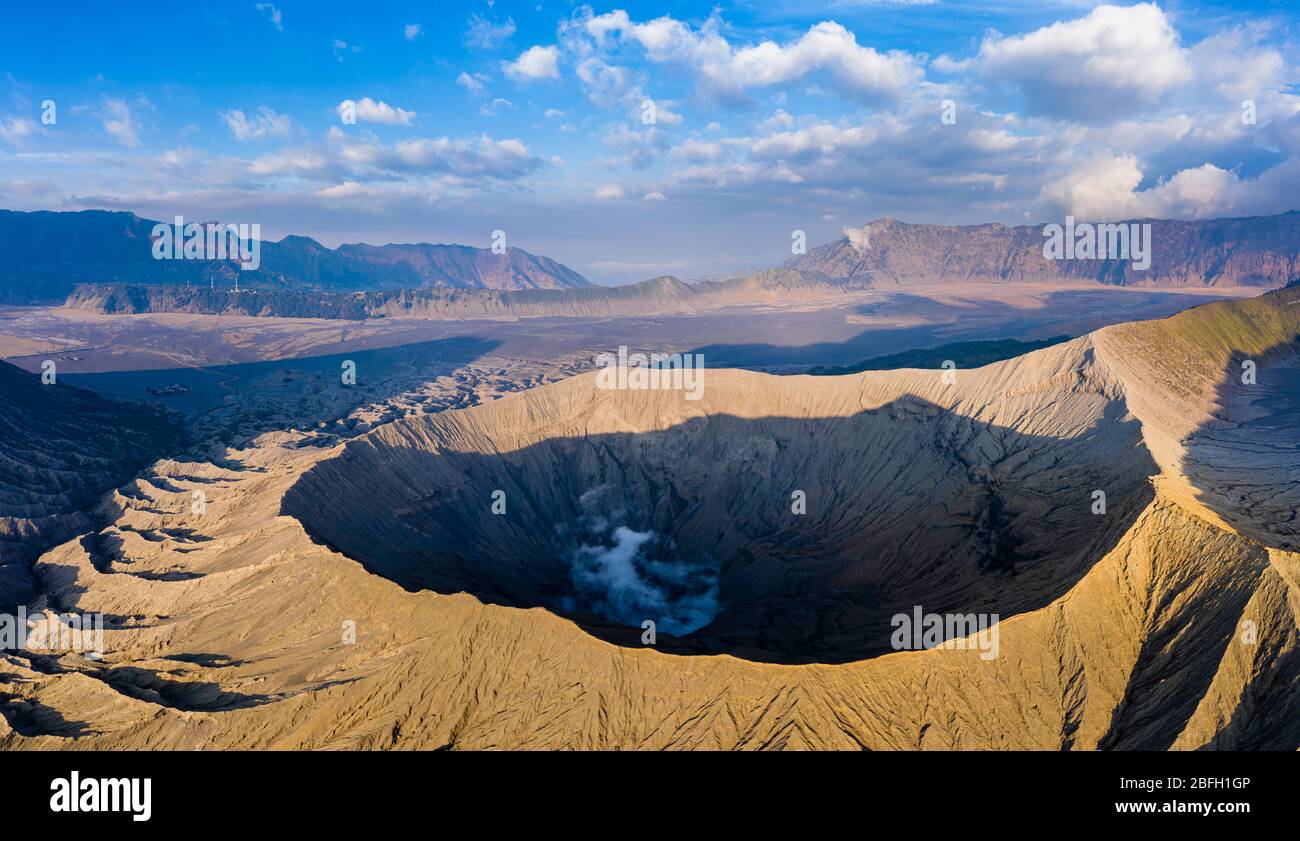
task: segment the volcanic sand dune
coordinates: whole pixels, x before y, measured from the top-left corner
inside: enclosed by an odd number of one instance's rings
[[[1161,321],[1125,325],[970,372],[945,385],[936,371],[871,372],[838,378],[783,378],[737,371],[708,371],[704,400],[687,402],[681,392],[599,390],[589,374],[462,411],[393,422],[333,451],[311,448],[304,433],[267,434],[224,467],[165,461],[103,504],[113,525],[45,552],[36,568],[52,605],[112,615],[105,659],[5,657],[5,747],[542,748],[1284,748],[1300,747],[1299,556],[1294,551],[1295,413],[1279,383],[1295,381],[1300,289],[1248,301],[1212,304]],[[652,649],[589,616],[566,617],[543,605],[563,583],[562,558],[548,540],[593,482],[618,486],[635,525],[669,532],[682,548],[720,560],[719,613],[712,625]],[[999,612],[999,657],[957,647],[880,654],[883,617],[916,603],[928,611]],[[788,506],[791,490],[807,490],[809,512],[796,522]],[[189,492],[208,488],[207,514],[189,514]],[[508,513],[492,516],[486,491],[506,490]],[[1239,383],[1245,360],[1257,364],[1258,384]],[[1107,493],[1107,513],[1092,514],[1092,490]],[[344,622],[356,622],[356,644],[341,641]]]

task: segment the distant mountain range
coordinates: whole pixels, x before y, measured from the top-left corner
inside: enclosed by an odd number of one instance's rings
[[[737,279],[689,284],[669,275],[618,287],[591,286],[572,289],[530,289],[511,291],[476,289],[415,289],[348,293],[284,288],[235,292],[228,288],[187,287],[174,285],[80,284],[65,301],[69,307],[107,313],[182,312],[200,314],[236,314],[262,316],[358,319],[392,317],[439,319],[502,319],[573,316],[608,317],[694,313],[747,304],[789,302],[830,297],[861,286],[842,279],[822,279],[795,271],[776,269]]]
[[[434,288],[507,290],[584,288],[591,285],[581,274],[557,262],[513,247],[500,254],[463,245],[417,244],[346,244],[332,250],[305,236],[289,236],[278,242],[261,242],[260,268],[241,272],[233,260],[158,260],[153,257],[152,232],[157,222],[128,213],[91,210],[76,212],[32,212],[0,211],[0,302],[17,303],[64,300],[80,284],[113,284],[233,288],[237,277],[240,288],[310,290],[341,292]]]
[[[1048,259],[1044,254],[1044,226],[937,226],[880,219],[790,260],[781,267],[744,276],[688,284],[670,275],[616,288],[594,286],[576,272],[548,258],[511,248],[504,254],[457,245],[344,245],[332,250],[305,236],[263,244],[260,269],[240,272],[233,261],[153,260],[149,240],[154,223],[124,212],[22,213],[0,211],[0,303],[65,300],[71,306],[107,312],[168,311],[332,318],[509,318],[539,316],[631,316],[704,311],[727,306],[817,298],[855,290],[986,282],[1096,283],[1110,285],[1165,287],[1280,287],[1300,281],[1300,211],[1265,217],[1197,221],[1131,220],[1119,224],[1146,233],[1143,262],[1099,254],[1096,259]],[[236,275],[242,291],[233,291]]]
[[[1132,259],[1046,259],[1044,225],[1008,227],[1000,224],[953,226],[910,224],[891,219],[878,220],[858,229],[846,229],[846,236],[787,261],[784,267],[833,279],[852,279],[876,288],[969,281],[1087,281],[1126,286],[1244,286],[1276,288],[1300,278],[1300,211],[1273,216],[1195,221],[1146,219],[1121,222],[1125,227],[1150,224],[1150,267],[1137,270]]]

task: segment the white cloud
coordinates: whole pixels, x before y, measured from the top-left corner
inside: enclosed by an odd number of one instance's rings
[[[930,66],[941,73],[952,74],[963,73],[970,69],[973,63],[971,59],[961,60],[957,60],[946,54],[942,54],[931,61]]]
[[[123,146],[134,148],[140,144],[138,129],[130,108],[125,101],[118,99],[105,100],[104,109],[100,116],[101,122],[105,131]]]
[[[772,116],[761,123],[760,127],[765,129],[780,128],[792,128],[795,123],[794,117],[783,109],[777,109]],[[711,124],[712,127],[717,124]]]
[[[714,80],[715,84],[723,87],[731,79],[744,86],[765,87],[799,79],[816,70],[827,69],[847,92],[875,97],[893,98],[921,80],[922,73],[913,57],[903,52],[880,53],[871,48],[858,45],[854,35],[838,23],[824,22],[816,25],[797,41],[782,46],[770,41],[737,51]]]
[[[684,119],[682,115],[672,109],[676,104],[673,100],[655,99],[653,101],[655,105],[655,122],[667,125],[673,125],[680,124]],[[641,103],[634,110],[634,114],[638,117],[642,114]]]
[[[639,104],[641,98],[639,90],[633,83],[630,72],[626,68],[609,64],[598,58],[588,57],[579,62],[576,69],[576,74],[591,101],[603,107],[609,107],[619,102]]]
[[[365,187],[376,195],[397,195],[405,184],[417,193],[427,192],[430,177],[436,179],[440,190],[454,188],[464,192],[473,192],[490,182],[513,182],[547,165],[546,161],[517,139],[495,139],[485,134],[467,137],[408,138],[389,144],[380,143],[373,135],[355,135],[334,126],[327,133],[326,142],[278,151],[242,164],[247,175],[327,182],[312,189],[324,196],[339,198]]]
[[[467,72],[462,71],[457,78],[456,82],[467,90],[471,95],[480,96],[485,92],[485,87],[486,77],[479,74],[472,75]]]
[[[1249,196],[1250,183],[1242,180],[1235,172],[1220,168],[1211,163],[1183,170],[1145,190],[1138,190],[1143,174],[1136,158],[1131,155],[1111,155],[1099,154],[1044,187],[1043,194],[1051,203],[1081,219],[1102,220],[1143,217],[1164,218],[1204,218],[1238,213]]]
[[[293,149],[261,156],[249,164],[249,173],[259,176],[271,176],[291,174],[324,174],[331,162],[324,156],[304,149]]]
[[[1053,24],[1023,35],[985,38],[977,57],[980,71],[987,79],[1012,85],[1024,94],[1031,113],[1098,123],[1111,122],[1160,102],[1164,95],[1192,80],[1195,72],[1186,50],[1180,46],[1178,34],[1162,10],[1153,4],[1145,3],[1127,7],[1100,5],[1083,18]]]
[[[757,180],[761,173],[760,167],[750,163],[729,163],[718,165],[702,165],[674,171],[672,175],[679,184],[715,187],[732,187],[749,184]]]
[[[497,97],[490,103],[485,103],[480,107],[479,112],[480,116],[491,117],[506,109],[514,109],[513,103],[509,100],[501,97]]]
[[[751,147],[751,154],[758,158],[792,158],[810,155],[820,156],[829,155],[846,148],[868,146],[876,137],[876,132],[868,127],[858,126],[841,127],[828,123],[817,123],[798,130],[775,133],[754,142]]]
[[[30,205],[169,203],[183,193],[195,207],[266,206],[398,208],[445,197],[483,199],[465,213],[483,212],[506,194],[551,209],[553,186],[588,165],[607,170],[581,189],[578,212],[597,219],[617,208],[642,204],[646,222],[709,219],[738,232],[749,214],[795,210],[828,236],[870,214],[933,222],[1033,221],[1073,214],[1099,218],[1227,216],[1277,212],[1294,207],[1300,165],[1300,100],[1288,83],[1296,77],[1284,35],[1262,23],[1214,31],[1214,19],[1178,33],[1173,14],[1145,4],[1073,12],[1060,24],[987,36],[949,58],[873,50],[865,25],[856,36],[836,23],[739,35],[720,21],[633,20],[625,13],[568,17],[551,47],[521,43],[451,73],[467,92],[457,112],[500,114],[511,105],[498,92],[518,99],[519,121],[541,136],[565,132],[562,145],[539,155],[521,140],[480,136],[393,138],[379,126],[406,127],[431,118],[372,98],[362,99],[357,117],[367,125],[332,130],[322,139],[267,107],[221,111],[216,140],[225,150],[185,148],[183,118],[165,120],[134,93],[62,109],[57,133],[24,116],[0,118],[0,154],[14,166],[37,167],[49,198],[31,197]],[[514,80],[563,79],[536,96],[498,89],[506,69]],[[848,107],[806,93],[816,86],[819,93],[890,102],[888,109]],[[942,125],[940,102],[949,97],[960,103],[958,124]],[[657,103],[657,127],[640,124],[640,104],[648,95]],[[673,101],[675,95],[701,129],[681,130]],[[1257,100],[1258,124],[1242,123],[1240,102]],[[293,137],[295,149],[239,144]],[[565,97],[575,93],[610,113],[600,118],[589,104]],[[672,192],[673,212],[654,206]],[[579,132],[587,142],[573,146],[567,134]],[[37,182],[8,180],[31,192]],[[609,148],[590,155],[592,140]],[[572,77],[575,91],[559,90]]]
[[[1197,167],[1179,171],[1173,177],[1142,194],[1148,208],[1164,216],[1175,216],[1183,218],[1202,218],[1223,213],[1233,213],[1240,203],[1243,184],[1235,172],[1222,169],[1210,163]]]
[[[261,106],[253,118],[248,118],[242,110],[233,109],[221,112],[219,115],[230,130],[235,139],[241,142],[269,137],[288,138],[292,131],[292,120],[286,115],[280,115],[267,106]]]
[[[956,127],[939,123],[937,103],[920,103],[900,113],[878,112],[854,122],[846,118],[832,123],[809,115],[777,119],[775,124],[795,127],[752,136],[700,136],[674,146],[671,157],[688,165],[673,170],[674,200],[685,204],[716,187],[725,187],[759,204],[775,199],[803,201],[820,216],[830,212],[853,220],[864,200],[903,216],[905,207],[924,208],[922,219],[942,219],[950,207],[982,220],[1005,220],[1006,208],[1013,201],[1037,206],[1043,176],[1053,162],[1044,153],[1045,139],[1032,133],[1014,134],[1007,130],[1002,116],[974,111]],[[759,126],[770,130],[774,121],[763,120]],[[990,209],[996,201],[1004,207],[994,214]]]
[[[699,163],[719,161],[729,156],[729,152],[724,143],[717,141],[705,141],[693,139],[689,139],[673,147],[670,151],[671,156],[678,159]]]
[[[515,61],[504,63],[505,74],[514,80],[524,82],[559,77],[557,47],[535,45],[522,53]]]
[[[651,62],[680,65],[693,73],[701,93],[736,97],[751,89],[774,87],[799,80],[813,73],[825,70],[835,81],[843,92],[857,99],[895,100],[922,80],[924,74],[916,57],[901,51],[881,52],[858,43],[855,35],[839,23],[827,20],[813,26],[799,38],[781,43],[769,39],[752,46],[735,47],[719,33],[720,22],[715,15],[698,29],[667,16],[643,23],[633,22],[625,11],[620,10],[582,20],[566,28],[571,37],[574,25],[579,25],[593,43],[585,49],[594,52],[610,48],[614,41],[638,44]]]
[[[358,45],[349,45],[346,41],[336,38],[332,40],[332,47],[334,50],[337,61],[342,62],[344,54],[350,50],[353,53],[361,53],[362,47]]]
[[[263,11],[267,13],[268,18],[278,31],[283,31],[282,20],[282,13],[276,6],[268,2],[260,2],[255,4],[255,9],[259,11]]]
[[[1206,38],[1193,47],[1190,54],[1199,81],[1228,102],[1259,98],[1268,91],[1280,89],[1286,85],[1287,65],[1281,54],[1276,50],[1262,45],[1260,41],[1264,33],[1259,27],[1248,29],[1236,29]]]
[[[373,166],[394,171],[411,170],[434,172],[447,172],[462,176],[481,176],[505,179],[513,179],[543,166],[542,159],[532,154],[525,144],[516,139],[495,140],[485,134],[477,137],[453,140],[447,137],[410,139],[397,142],[391,150],[380,148],[370,162]]]
[[[620,125],[615,129],[605,134],[603,141],[607,146],[621,154],[621,164],[636,168],[644,168],[660,156],[667,148],[667,137],[663,130],[653,126],[638,130],[633,130],[624,125]]]
[[[371,194],[370,190],[357,182],[348,180],[336,185],[316,190],[315,195],[325,198],[334,199],[348,199]]]
[[[498,24],[482,16],[476,14],[471,17],[469,28],[465,34],[464,41],[468,46],[478,49],[492,49],[498,46],[511,37],[516,32],[516,26],[512,18],[508,18],[504,23]]]
[[[0,139],[12,145],[16,145],[33,135],[37,127],[35,122],[29,118],[12,117],[5,120],[0,120]]]
[[[404,40],[409,41],[413,40],[422,34],[422,28],[420,24],[406,24],[403,31],[404,36]]]
[[[358,122],[368,122],[386,125],[411,125],[416,116],[415,112],[392,106],[385,102],[374,100],[368,96],[355,102],[355,114]],[[345,110],[345,103],[341,102],[335,109],[341,116]]]

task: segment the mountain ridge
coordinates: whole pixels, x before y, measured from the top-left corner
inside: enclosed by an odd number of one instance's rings
[[[262,272],[238,272],[225,264],[216,282],[179,282],[174,266],[188,261],[160,261],[161,283],[138,283],[112,276],[66,289],[65,306],[100,312],[172,312],[350,319],[397,317],[424,319],[637,316],[696,313],[726,307],[824,298],[855,291],[973,283],[1051,283],[1158,288],[1278,288],[1300,282],[1300,210],[1274,216],[1197,221],[1125,220],[1122,225],[1151,225],[1148,270],[1136,269],[1128,259],[1047,259],[1042,225],[1010,227],[997,223],[962,226],[915,224],[887,218],[846,230],[846,235],[773,268],[739,277],[688,283],[667,275],[617,287],[597,286],[552,260],[510,248],[508,261],[483,262],[483,250],[462,246],[344,244],[331,251],[309,237],[294,235],[264,246]],[[254,282],[255,296],[246,293],[250,278],[309,277],[310,283]],[[6,250],[0,248],[0,284],[4,280]],[[232,289],[237,274],[244,292]]]
[[[1114,225],[1150,225],[1151,267],[1137,270],[1128,259],[1050,259],[1044,255],[1044,229],[1049,223],[1011,227],[997,223],[957,226],[913,224],[886,217],[857,228],[846,227],[844,236],[786,261],[782,267],[833,278],[853,279],[874,287],[910,286],[925,282],[1083,280],[1126,286],[1242,286],[1277,288],[1300,279],[1300,210],[1276,215],[1187,221],[1146,218],[1117,220]]]
[[[592,285],[580,273],[552,259],[509,246],[502,254],[460,244],[410,243],[375,245],[349,242],[331,250],[309,236],[290,234],[276,242],[262,241],[259,268],[240,271],[234,260],[156,260],[152,256],[151,234],[157,222],[126,211],[0,211],[0,302],[21,303],[66,298],[79,285],[87,283],[122,283],[150,286],[192,286],[232,288],[237,281],[241,288],[315,289],[344,292],[407,288],[476,288],[506,290],[583,288]]]
[[[182,441],[184,435],[176,419],[160,408],[117,400],[55,380],[48,385],[40,377],[0,360],[0,389],[6,407],[0,418],[0,550],[0,611],[29,594],[32,584],[26,567],[44,548],[86,531],[93,519],[86,513],[100,496]]]

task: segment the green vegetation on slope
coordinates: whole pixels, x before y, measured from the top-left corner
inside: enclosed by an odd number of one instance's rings
[[[1071,336],[1061,335],[1045,339],[1025,341],[1010,339],[986,340],[951,343],[933,348],[919,349],[872,358],[847,366],[832,367],[816,366],[805,372],[812,375],[829,376],[849,374],[872,370],[889,370],[903,368],[938,368],[946,361],[950,360],[960,368],[974,368],[1011,358],[1069,340]]]

